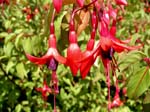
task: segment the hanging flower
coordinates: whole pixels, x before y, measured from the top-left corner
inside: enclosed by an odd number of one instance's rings
[[[66,57],[67,61],[67,64],[70,68],[73,75],[76,76],[78,70],[79,70],[80,65],[81,64],[76,61],[81,58],[81,51],[78,45],[77,40],[77,36],[75,31],[73,17],[74,19],[74,11],[73,13],[70,21],[69,36],[69,45],[67,49],[67,59]]]
[[[89,42],[87,43],[87,47],[85,52],[82,53],[82,57],[83,59],[89,56],[90,55],[91,55],[90,58],[86,59],[81,61],[80,72],[80,73],[82,77],[83,80],[87,75],[91,67],[94,63],[96,59],[97,55],[96,57],[97,54],[93,55],[90,54],[94,51],[93,50],[95,42],[95,37],[97,29],[98,24],[98,20],[96,15],[96,11],[93,11],[92,16],[91,14],[92,19],[91,17],[91,23],[92,27],[91,36]]]
[[[116,22],[114,19],[111,30],[108,29],[108,25],[103,21],[100,22],[99,32],[101,36],[100,40],[100,44],[99,42],[101,48],[105,51],[109,51],[111,47],[112,48],[114,49],[114,51],[119,52],[121,52],[125,50],[125,49],[128,50],[134,50],[139,48],[142,46],[127,46],[126,44],[131,41],[129,41],[130,39],[123,41],[120,40],[115,37],[116,31]]]
[[[43,87],[37,88],[36,89],[37,91],[42,93],[42,96],[45,101],[47,101],[47,99],[48,93],[52,93],[51,87],[50,89],[46,82],[46,80],[44,80],[43,83]]]
[[[41,65],[46,64],[48,67],[49,68],[53,69],[51,70],[56,69],[56,63],[53,62],[55,61],[59,62],[63,64],[67,63],[66,62],[66,59],[59,54],[56,47],[56,38],[54,32],[54,25],[55,24],[51,23],[50,27],[50,31],[49,42],[48,40],[49,47],[47,53],[43,56],[39,58],[40,57],[35,57],[29,54],[26,54],[27,58],[32,62],[36,64]]]

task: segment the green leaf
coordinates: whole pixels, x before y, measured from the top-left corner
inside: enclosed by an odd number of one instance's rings
[[[16,65],[17,75],[18,77],[22,79],[25,77],[27,77],[27,72],[23,63],[19,63]]]
[[[11,27],[11,21],[10,20],[6,20],[4,24],[5,28],[7,29]]]
[[[127,95],[131,98],[136,98],[143,94],[148,88],[150,85],[150,72],[148,68],[144,67],[141,67],[143,68],[139,69],[137,73],[136,73],[132,76],[131,76],[127,85]]]
[[[69,79],[65,78],[63,78],[63,80],[67,85],[72,86],[71,81]]]
[[[32,50],[32,46],[31,39],[29,38],[22,40],[22,45],[24,49],[24,51],[31,54]]]
[[[11,68],[15,66],[15,63],[11,61],[9,61],[6,67],[6,73],[8,73]]]
[[[19,104],[15,107],[15,112],[21,112],[22,106],[23,105]]]
[[[1,32],[0,34],[0,38],[4,38],[8,36],[8,33],[6,32]]]
[[[61,98],[64,100],[68,98],[67,94],[66,94],[64,89],[62,88],[61,87],[60,94]]]
[[[11,54],[14,47],[13,43],[9,42],[8,44],[5,44],[4,49],[4,53],[5,51],[6,56],[11,57]]]
[[[16,38],[15,42],[15,46],[18,50],[21,45],[21,39],[23,35],[23,33],[20,33]]]
[[[16,39],[16,34],[14,33],[13,33],[9,34],[9,35],[5,37],[5,43],[8,43],[9,41],[14,39],[15,37]]]
[[[54,23],[55,25],[55,30],[56,34],[55,32],[57,38],[61,38],[60,35],[60,33],[61,29],[60,31],[61,27],[62,20],[64,16],[64,15],[68,12],[64,11],[61,13],[60,14],[57,18]]]
[[[123,56],[119,59],[118,63],[119,67],[119,69],[122,71],[134,64],[138,62],[144,58],[142,57],[146,57],[146,56],[143,52],[139,51],[132,51],[127,54],[125,55],[124,53]]]

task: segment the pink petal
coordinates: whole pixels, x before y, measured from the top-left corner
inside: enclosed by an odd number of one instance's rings
[[[91,56],[91,57],[82,62],[80,68],[80,72],[83,80],[85,78],[90,70],[91,67],[95,61],[96,57],[94,60],[94,56]],[[85,51],[83,55],[83,57],[89,56],[91,53],[91,51]]]
[[[117,9],[114,9],[110,4],[109,7],[109,12],[108,10],[109,16],[110,16],[114,19],[116,20],[117,14]]]
[[[74,76],[76,75],[79,68],[80,64],[75,61],[79,59],[80,59],[81,55],[81,51],[79,47],[76,43],[71,43],[73,44],[70,44],[67,50],[67,64],[69,65],[72,72]]]
[[[125,49],[128,50],[135,50],[141,48],[143,46],[127,46],[121,43],[117,42],[113,40],[112,39],[113,44],[113,48],[114,48],[116,52],[121,52],[125,50]]]
[[[108,25],[103,21],[101,21],[100,24],[99,31],[100,35],[105,37],[109,35]]]
[[[40,57],[42,58],[31,56],[33,55],[27,54],[26,53],[27,58],[32,62],[36,64],[37,64],[41,65],[46,63],[48,57],[46,56]]]
[[[116,20],[113,20],[112,26],[110,30],[110,34],[113,36],[117,35],[116,34]]]

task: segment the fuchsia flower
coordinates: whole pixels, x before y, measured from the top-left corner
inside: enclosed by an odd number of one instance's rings
[[[87,47],[85,52],[82,53],[82,58],[87,57],[90,55],[91,55],[91,54],[93,51],[95,41],[95,37],[98,24],[98,20],[96,15],[96,11],[93,11],[92,16],[92,20],[91,18],[92,22],[91,20],[92,28],[91,37],[88,43],[87,42]],[[94,63],[96,59],[96,55],[93,55],[89,58],[91,59],[86,59],[82,61],[81,60],[80,73],[83,79],[85,78],[89,71],[91,67]]]
[[[118,107],[123,105],[123,103],[120,99],[119,95],[117,96],[115,96],[110,106],[112,107],[110,108]]]
[[[66,63],[70,68],[73,75],[76,76],[78,69],[79,71],[80,63],[78,63],[75,61],[81,58],[81,51],[78,45],[77,41],[77,37],[74,26],[74,21],[73,20],[75,11],[74,11],[71,18],[70,22],[69,35],[69,45],[67,49],[67,56],[66,60],[67,58],[67,63]]]
[[[134,50],[139,48],[142,46],[128,46],[124,44],[126,44],[131,41],[128,40],[130,39],[123,41],[122,41],[118,39],[115,37],[116,31],[116,22],[114,19],[112,26],[110,30],[108,29],[108,25],[103,21],[100,22],[100,25],[99,32],[101,36],[100,41],[100,43],[99,43],[102,50],[107,52],[108,51],[112,48],[115,50],[113,51],[119,52],[117,53],[124,51],[125,49],[128,50]]]
[[[106,23],[103,19],[104,16],[100,16],[103,18],[100,18],[100,22],[99,33],[101,37],[100,36],[100,40],[99,45],[97,49],[99,52],[99,54],[102,60],[104,66],[106,77],[108,89],[108,110],[109,110],[113,107],[119,106],[123,103],[120,101],[119,94],[119,89],[118,92],[116,94],[114,99],[112,103],[110,101],[110,70],[112,69],[112,74],[113,73],[115,72],[113,68],[110,67],[113,67],[111,66],[115,67],[117,66],[115,61],[114,54],[115,52],[119,52],[118,53],[125,51],[123,50],[134,50],[139,48],[142,46],[127,46],[126,44],[130,42],[130,39],[128,39],[124,41],[122,41],[118,39],[115,37],[116,33],[116,20],[113,20],[112,26],[110,30],[109,29],[109,25],[107,21]],[[116,88],[118,88],[117,85]]]
[[[66,64],[66,59],[59,54],[56,47],[56,38],[54,32],[54,25],[55,24],[51,23],[50,28],[50,34],[48,44],[49,44],[49,48],[46,54],[40,58],[38,57],[31,56],[30,54],[26,54],[27,58],[32,62],[39,65],[46,64],[48,67],[49,68],[53,70],[55,70],[57,65],[56,61],[57,62],[59,62],[64,64],[65,62]]]
[[[58,13],[59,13],[62,7],[62,0],[53,0],[53,4],[55,9],[57,12]]]
[[[50,89],[46,82],[44,79],[43,83],[43,87],[37,88],[35,89],[43,94],[42,95],[42,96],[45,101],[47,101],[47,97],[48,93],[52,93],[51,87]]]

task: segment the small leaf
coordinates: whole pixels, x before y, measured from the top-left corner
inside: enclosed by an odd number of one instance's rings
[[[8,36],[8,33],[6,32],[1,32],[0,34],[0,38],[4,38]]]
[[[25,77],[27,77],[27,72],[23,63],[19,63],[16,65],[17,75],[18,77],[22,79]]]
[[[131,76],[127,85],[127,95],[131,98],[136,98],[143,94],[148,88],[150,85],[150,72],[148,68],[144,67],[140,69],[139,70],[139,71],[132,76]]]
[[[10,20],[6,20],[4,25],[6,29],[9,29],[11,25],[11,21]]]
[[[9,61],[6,67],[6,73],[8,73],[10,69],[14,66],[15,66],[15,63],[11,61]]]
[[[71,81],[69,79],[65,78],[63,78],[63,80],[67,85],[71,86]]]
[[[61,98],[64,100],[68,98],[66,92],[65,94],[65,90],[62,88],[61,87],[60,94]]]
[[[22,106],[23,105],[19,104],[15,107],[15,112],[21,112]]]
[[[22,44],[25,52],[30,53],[31,55],[32,50],[32,46],[31,39],[29,38],[22,40]]]
[[[23,33],[20,33],[16,38],[15,42],[15,46],[18,50],[20,45],[21,47],[21,39],[23,35]]]
[[[16,34],[14,33],[9,34],[6,38],[5,36],[5,43],[7,43],[11,40],[15,38],[16,38]]]
[[[8,44],[5,44],[4,49],[4,53],[5,51],[6,56],[11,57],[11,54],[14,47],[13,43],[9,42]]]

